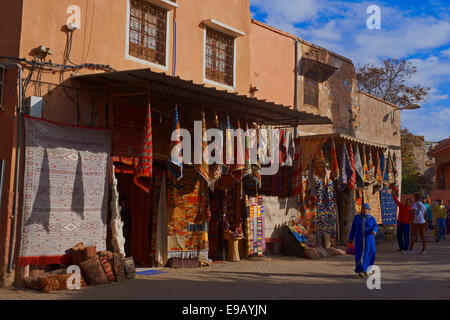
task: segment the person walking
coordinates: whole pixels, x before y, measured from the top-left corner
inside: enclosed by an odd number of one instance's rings
[[[397,239],[400,252],[407,253],[409,248],[410,240],[411,223],[413,218],[411,205],[412,205],[411,199],[407,199],[405,204],[399,201],[399,200],[392,190],[391,191],[394,200],[399,208],[399,213],[397,221]]]
[[[374,264],[376,255],[375,236],[378,230],[378,226],[374,217],[369,214],[370,208],[369,204],[363,204],[361,213],[354,217],[348,243],[353,243],[355,240],[355,272],[361,277],[368,276],[367,272],[368,268]]]
[[[426,247],[426,231],[427,227],[426,216],[426,206],[422,203],[421,199],[420,194],[416,193],[414,196],[415,202],[412,207],[413,217],[413,221],[411,229],[410,247],[408,253],[410,254],[414,254],[414,251],[413,251],[415,239],[418,234],[420,235],[422,243],[422,254],[425,255],[427,254]]]
[[[447,208],[443,205],[443,201],[444,200],[440,199],[438,200],[438,204],[433,210],[433,218],[435,222],[436,220],[436,233],[437,231],[436,241],[437,243],[440,239],[445,240],[446,240],[445,233],[446,235],[446,226],[447,212]]]
[[[426,215],[428,227],[428,229],[432,230],[433,228],[433,220],[432,209],[430,205],[430,200],[426,199],[424,204],[426,208]]]

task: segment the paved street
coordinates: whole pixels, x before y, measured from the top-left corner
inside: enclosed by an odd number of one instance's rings
[[[26,290],[0,290],[0,299],[168,299],[225,299],[229,300],[250,299],[414,299],[450,299],[450,240],[429,243],[428,256],[416,255],[410,256],[396,251],[396,244],[392,242],[382,244],[377,247],[377,264],[381,269],[381,290],[368,290],[364,279],[357,277],[352,273],[354,256],[344,256],[332,257],[314,261],[300,258],[286,257],[267,257],[262,261],[243,261],[239,263],[226,262],[199,269],[162,269],[168,273],[149,276],[139,276],[135,279],[113,284],[87,288],[77,291],[66,291],[47,294]]]

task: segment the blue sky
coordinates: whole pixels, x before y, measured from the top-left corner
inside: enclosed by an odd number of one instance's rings
[[[365,1],[344,0],[340,1],[324,0],[250,0],[253,18],[292,33],[306,40],[352,59],[354,64],[370,62],[377,64],[384,58],[406,58],[418,68],[417,74],[408,81],[412,84],[419,84],[431,87],[430,97],[419,110],[402,110],[402,125],[415,134],[424,136],[428,141],[438,141],[450,137],[450,4],[448,0]],[[366,21],[369,16],[366,12],[367,8],[373,4],[381,7],[381,30],[369,30],[366,25]]]

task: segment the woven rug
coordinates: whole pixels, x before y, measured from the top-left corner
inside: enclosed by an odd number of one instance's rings
[[[195,169],[187,166],[184,170],[183,178],[177,181],[172,175],[169,175],[168,184],[168,258],[178,258],[189,259],[193,258],[208,259],[208,218],[205,211],[205,192],[206,188],[203,178],[199,176]]]
[[[318,234],[328,234],[332,236],[336,236],[336,217],[337,211],[336,198],[336,194],[333,182],[330,181],[326,186],[322,181],[316,180],[316,191],[317,195],[316,210],[316,229]]]
[[[79,242],[84,242],[84,246],[96,246],[98,250],[106,250],[106,224],[108,195],[110,134],[109,130],[97,129],[62,125],[25,116],[25,135],[26,139],[25,156],[25,168],[22,241],[18,262],[20,266],[35,264],[39,265],[54,264],[70,262],[71,258],[67,251]]]
[[[311,236],[304,227],[300,224],[290,224],[289,226],[290,232],[294,235],[296,239],[304,249],[308,249],[312,247],[313,247],[313,239]]]
[[[395,225],[397,222],[397,206],[391,194],[389,193],[387,188],[385,187],[380,192],[381,210],[382,220],[382,224],[386,226],[391,225]]]

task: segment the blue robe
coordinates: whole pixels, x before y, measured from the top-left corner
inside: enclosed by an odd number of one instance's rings
[[[356,264],[355,273],[363,272],[367,272],[368,267],[375,263],[376,250],[375,245],[375,238],[372,232],[378,232],[378,226],[375,218],[370,215],[366,214],[366,215],[359,214],[354,217],[350,234],[349,241],[352,242],[355,240],[355,266]],[[365,240],[363,244],[363,216],[365,220],[365,225],[364,236]],[[363,252],[363,247],[364,249],[364,255]]]

